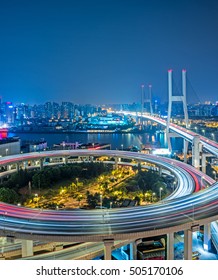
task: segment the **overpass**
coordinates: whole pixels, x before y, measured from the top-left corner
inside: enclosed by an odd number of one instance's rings
[[[205,137],[194,132],[186,128],[177,125],[172,123],[169,124],[169,129],[177,135],[181,137],[192,144],[192,156],[193,154],[192,164],[194,167],[199,168],[200,166],[200,154],[202,154],[202,169],[205,173],[205,168],[206,164],[205,160],[206,154],[203,154],[203,150],[211,155],[215,157],[218,157],[218,143]],[[167,127],[167,121],[159,117],[150,115],[143,112],[142,117],[143,118],[152,121],[153,121]],[[133,112],[125,111],[121,111],[123,112],[118,112],[127,115],[137,116],[137,114]]]
[[[181,136],[183,138],[191,143],[192,143],[195,137],[199,137],[199,141],[203,146],[204,149],[212,154],[217,157],[218,157],[218,143],[209,139],[194,132],[188,129],[177,125],[172,123],[170,123],[170,129],[174,132]],[[167,124],[166,120],[156,116],[152,116],[144,113],[142,116],[144,118],[158,123],[166,127],[168,125]],[[122,114],[128,115],[137,116],[137,114],[133,112],[125,111],[121,111],[118,113],[124,113]]]
[[[88,210],[77,209],[70,211],[59,211],[36,209],[30,209],[22,207],[0,203],[0,235],[29,240],[53,241],[58,242],[104,242],[105,252],[105,258],[110,260],[111,252],[111,248],[116,240],[137,240],[144,237],[156,236],[164,234],[168,234],[170,247],[170,252],[171,260],[173,255],[172,244],[172,236],[174,232],[184,230],[185,234],[185,259],[191,259],[191,247],[192,231],[198,230],[200,225],[206,225],[218,219],[218,184],[212,179],[190,165],[170,159],[138,153],[121,151],[93,150],[64,150],[60,151],[52,151],[11,156],[0,159],[0,165],[4,166],[30,160],[38,160],[42,161],[50,157],[56,157],[63,158],[65,163],[70,157],[81,156],[87,156],[94,157],[105,156],[117,158],[127,158],[137,160],[135,161],[149,162],[166,169],[177,175],[181,184],[184,182],[195,187],[201,183],[201,177],[204,176],[205,180],[211,186],[198,192],[180,197],[162,201],[156,204],[144,207],[141,206],[127,209],[98,209],[87,211]]]

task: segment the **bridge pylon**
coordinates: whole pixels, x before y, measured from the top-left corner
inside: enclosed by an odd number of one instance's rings
[[[149,90],[147,98],[144,99],[144,104],[147,103],[150,111],[150,115],[153,115],[152,100],[152,86],[150,83],[148,86],[148,90]]]
[[[170,151],[172,151],[171,138],[174,137],[180,137],[178,134],[170,132],[170,123],[172,112],[172,108],[173,102],[182,102],[183,106],[184,115],[184,119],[186,128],[188,127],[188,113],[187,109],[186,90],[186,70],[182,70],[182,95],[173,95],[172,75],[172,69],[168,70],[168,97],[169,95],[168,111],[167,124],[166,128],[168,147]],[[188,145],[188,141],[184,139],[184,160],[186,163],[187,159]]]

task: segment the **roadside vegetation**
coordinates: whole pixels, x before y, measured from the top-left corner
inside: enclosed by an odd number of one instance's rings
[[[135,202],[131,205],[144,205],[158,201],[160,198],[160,187],[162,198],[168,194],[167,185],[163,178],[158,175],[154,170],[142,170],[140,165],[132,167],[124,166],[118,168],[114,170],[113,165],[100,162],[85,162],[81,163],[75,163],[57,167],[46,167],[41,170],[28,171],[22,169],[0,185],[0,201],[15,204],[19,203],[25,206],[36,208],[62,209],[81,208],[92,209],[98,207],[105,207],[109,208],[116,207],[123,207],[127,201]]]

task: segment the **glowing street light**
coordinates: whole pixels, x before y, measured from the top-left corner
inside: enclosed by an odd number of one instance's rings
[[[154,199],[154,197],[156,194],[157,193],[153,192],[151,197],[152,199],[152,203]]]
[[[78,184],[79,178],[75,178],[76,180],[76,186],[78,186]]]
[[[175,190],[176,182],[175,180],[173,183],[173,192]]]
[[[103,198],[101,193],[100,196],[100,207],[102,210],[103,203],[103,199],[101,198]]]
[[[39,205],[39,198],[37,192],[35,195],[37,203],[37,209]]]
[[[161,186],[159,190],[160,194],[159,192],[160,201],[161,199],[161,193],[163,189]]]
[[[65,148],[66,144],[67,143],[63,142],[63,151]]]

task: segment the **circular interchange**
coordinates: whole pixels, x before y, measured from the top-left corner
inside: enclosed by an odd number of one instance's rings
[[[62,241],[64,242],[73,241],[83,242],[88,241],[103,241],[108,239],[119,240],[131,240],[139,238],[159,235],[186,229],[192,229],[200,225],[205,224],[218,219],[218,184],[213,179],[191,166],[184,163],[167,158],[131,152],[107,150],[63,150],[59,151],[51,151],[9,156],[4,158],[0,159],[0,165],[3,166],[26,161],[43,159],[51,157],[67,158],[73,156],[87,156],[98,157],[103,156],[133,159],[137,161],[152,163],[170,171],[175,174],[179,182],[177,190],[167,199],[155,204],[147,206],[140,206],[129,208],[105,209],[85,210],[79,209],[58,211],[52,210],[33,209],[1,203],[0,204],[0,236],[12,236],[16,238],[33,240]],[[202,176],[207,183],[212,186],[200,191],[201,180]],[[190,193],[194,190],[198,192]]]

